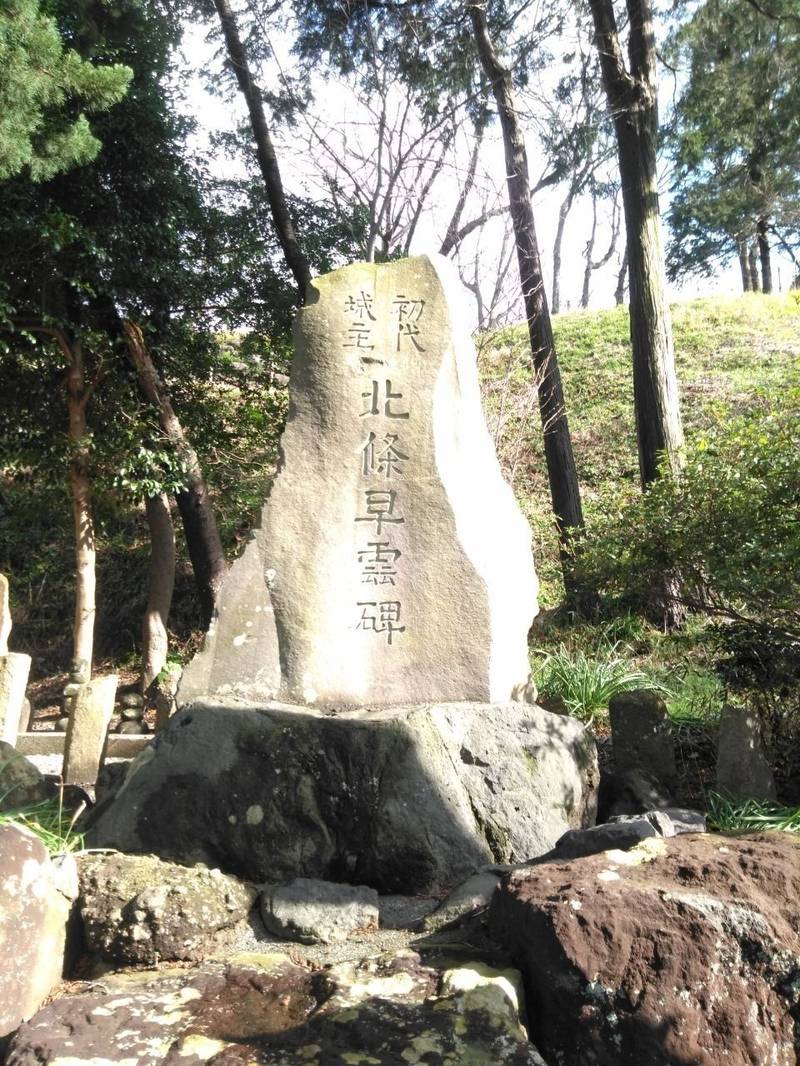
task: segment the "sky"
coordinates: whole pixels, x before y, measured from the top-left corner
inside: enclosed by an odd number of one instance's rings
[[[197,122],[196,147],[210,149],[214,133],[229,131],[246,119],[246,109],[240,94],[230,101],[211,94],[207,89],[208,76],[221,69],[221,59],[206,38],[207,28],[199,24],[189,28],[184,36],[180,77],[188,111]],[[290,192],[312,196],[324,187],[319,173],[326,153],[318,146],[308,147],[310,121],[287,135],[273,127],[284,183]],[[584,273],[584,250],[592,222],[591,201],[586,197],[577,200],[567,221],[562,249],[561,310],[578,308]],[[311,108],[314,123],[348,132],[349,139],[370,154],[372,133],[351,94],[333,81],[320,86]],[[411,248],[413,254],[437,251],[466,166],[466,147],[449,159],[451,165],[434,187],[432,209],[423,215]],[[548,295],[552,292],[552,250],[564,187],[545,189],[534,198],[534,213]],[[742,289],[738,263],[734,263],[711,278],[692,278],[682,286],[669,285],[669,298],[674,301],[709,295],[739,295]],[[492,288],[502,239],[503,221],[496,219],[465,248],[464,265],[468,273],[479,240],[484,289]],[[607,266],[592,274],[590,308],[612,306],[622,250],[622,239]],[[489,130],[482,158],[486,174],[482,181],[504,194],[504,156],[497,123]],[[272,88],[280,88],[280,69],[289,70],[292,62],[287,37],[271,40],[276,59]],[[244,171],[242,160],[228,158],[221,149],[214,149],[212,169],[219,176],[241,175]],[[610,231],[610,202],[600,204],[595,259],[607,249]],[[791,263],[774,251],[773,270],[777,290],[787,290],[792,278]],[[527,142],[532,180],[547,166],[535,137],[528,135]],[[505,286],[510,295],[515,293],[516,276],[514,263]],[[662,213],[668,201],[662,186]]]

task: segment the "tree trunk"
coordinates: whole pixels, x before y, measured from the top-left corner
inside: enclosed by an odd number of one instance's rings
[[[560,276],[562,261],[561,253],[565,224],[574,199],[574,194],[572,186],[560,207],[556,234],[553,247],[552,312],[556,314],[560,313]]]
[[[589,303],[591,275],[593,268],[592,256],[593,256],[596,237],[597,223],[597,201],[596,194],[593,190],[592,197],[592,207],[593,215],[592,224],[589,237],[585,249],[585,265],[580,305],[581,309],[588,309]]]
[[[546,460],[552,505],[561,540],[562,564],[567,594],[574,598],[582,593],[572,565],[572,554],[568,547],[569,536],[583,529],[583,519],[578,481],[542,273],[531,202],[528,165],[523,133],[517,116],[510,72],[499,60],[488,30],[484,0],[470,1],[468,5],[477,49],[484,72],[491,82],[502,127],[510,210],[514,231],[521,284],[534,366],[536,372]]]
[[[145,499],[145,506],[150,538],[150,553],[147,604],[143,620],[142,636],[143,640],[141,690],[144,696],[166,664],[168,651],[168,633],[167,626],[174,586],[176,553],[174,531],[168,497],[164,494]]]
[[[590,0],[603,82],[616,134],[626,228],[630,292],[630,314],[635,408],[640,474],[643,487],[652,482],[659,474],[659,464],[664,457],[673,476],[680,469],[683,437],[678,398],[670,314],[666,298],[657,183],[656,156],[658,128],[655,42],[650,0],[628,0],[630,73],[625,68],[619,42],[612,0]]]
[[[743,243],[739,243],[738,248],[738,255],[743,287],[743,292],[747,293],[751,291],[751,282],[747,254],[747,246]]]
[[[197,455],[186,436],[148,351],[140,328],[128,320],[123,320],[122,325],[130,358],[136,369],[140,386],[147,399],[156,407],[161,428],[182,459],[187,471],[187,487],[175,496],[182,520],[189,554],[206,626],[211,621],[217,596],[227,568],[217,524],[212,510],[206,485]]]
[[[769,294],[773,291],[770,248],[768,236],[768,223],[766,218],[760,217],[757,223],[757,237],[762,279],[762,288],[764,293]]]
[[[66,381],[70,451],[69,473],[74,523],[76,586],[73,632],[73,657],[71,673],[87,683],[91,677],[95,618],[96,614],[96,547],[89,476],[90,462],[90,448],[87,430],[86,409],[89,397],[86,385],[81,341],[62,339],[62,349],[69,355],[70,363]]]
[[[622,259],[615,289],[615,302],[616,306],[622,305],[624,301],[628,269],[628,252],[626,244]]]
[[[265,184],[275,228],[287,262],[298,287],[299,303],[304,302],[307,287],[311,279],[311,271],[298,239],[285,197],[278,161],[265,115],[261,91],[253,81],[247,60],[246,54],[229,0],[214,0],[226,44],[228,55],[236,77],[239,88],[247,103],[259,164]]]
[[[756,292],[761,292],[761,287],[756,250],[755,246],[751,244],[748,251],[748,266],[750,277],[751,291]]]

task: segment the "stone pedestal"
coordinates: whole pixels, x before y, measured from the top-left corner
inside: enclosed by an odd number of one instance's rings
[[[548,851],[567,829],[594,823],[598,776],[594,740],[579,722],[527,704],[440,704],[323,714],[319,710],[281,705],[247,706],[200,701],[177,713],[133,763],[115,799],[94,809],[87,823],[87,845],[151,853],[186,863],[203,862],[260,882],[282,882],[299,876],[369,885],[383,892],[430,893],[459,882],[486,863],[523,861]]]
[[[82,686],[74,698],[74,703],[66,733],[63,772],[64,783],[94,786],[102,762],[108,729],[114,709],[118,675],[108,675],[96,679]]]
[[[18,653],[8,653],[0,657],[0,740],[15,746],[18,734],[25,728],[26,722],[22,721],[25,704],[25,695],[31,663],[30,656]]]

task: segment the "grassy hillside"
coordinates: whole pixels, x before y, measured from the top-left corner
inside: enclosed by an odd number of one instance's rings
[[[759,404],[778,402],[787,385],[800,381],[800,292],[774,296],[751,294],[736,298],[708,298],[676,304],[672,307],[682,414],[687,437],[698,435],[714,423]],[[638,492],[638,465],[635,436],[627,307],[610,310],[569,313],[554,318],[557,350],[562,372],[567,410],[588,523],[598,508],[612,505],[620,492]],[[481,338],[479,360],[490,430],[495,437],[503,468],[535,530],[543,606],[553,606],[561,597],[556,548],[550,513],[539,418],[525,327],[519,324]]]

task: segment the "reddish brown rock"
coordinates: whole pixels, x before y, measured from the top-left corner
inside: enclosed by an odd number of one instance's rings
[[[533,1039],[551,1066],[795,1066],[800,1060],[800,841],[788,834],[763,834],[733,837],[706,834],[647,840],[628,852],[614,851],[560,863],[555,862],[513,871],[494,895],[489,923],[495,935],[512,949],[525,975]]]

